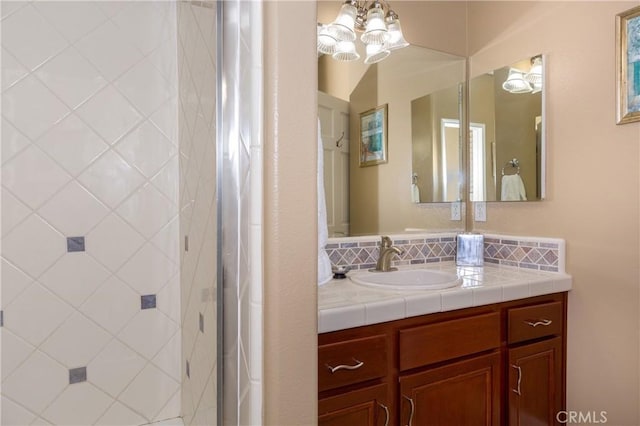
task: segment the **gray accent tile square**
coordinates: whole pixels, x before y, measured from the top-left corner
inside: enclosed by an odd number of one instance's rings
[[[187,378],[190,378],[190,366],[189,361],[186,361],[186,374]]]
[[[3,312],[4,311],[0,310],[0,327],[3,327]]]
[[[84,252],[85,250],[85,238],[82,236],[78,237],[67,237],[67,252]]]
[[[202,313],[199,313],[199,328],[202,333],[204,333],[204,317]]]
[[[77,383],[84,382],[87,380],[87,368],[85,367],[79,367],[81,368],[77,368],[69,369],[69,384],[73,384]]]
[[[142,310],[147,309],[151,309],[156,308],[156,295],[142,295],[141,298],[141,308]]]

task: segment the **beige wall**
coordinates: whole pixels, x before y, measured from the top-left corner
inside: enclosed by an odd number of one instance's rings
[[[567,240],[567,270],[575,278],[569,301],[568,344],[568,407],[574,410],[607,410],[609,425],[640,425],[639,406],[639,228],[639,173],[640,123],[615,126],[615,15],[640,3],[602,1],[598,2],[469,2],[469,52],[473,76],[536,53],[547,54],[547,162],[548,180],[546,201],[533,203],[490,203],[487,208],[488,222],[474,224],[475,230],[510,234],[561,237]]]
[[[264,388],[264,424],[278,426],[315,424],[317,420],[317,218],[315,207],[317,202],[316,170],[317,166],[317,116],[315,34],[316,5],[312,2],[264,1],[265,21],[265,66],[264,225]]]

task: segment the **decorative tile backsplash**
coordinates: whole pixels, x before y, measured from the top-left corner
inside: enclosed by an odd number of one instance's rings
[[[565,259],[564,255],[565,245],[563,239],[556,239],[537,237],[520,237],[485,234],[484,239],[484,261],[488,263],[545,271],[558,272],[564,272]],[[403,255],[395,256],[391,264],[395,266],[454,261],[456,254],[456,234],[416,234],[391,236],[394,245],[404,250]],[[351,269],[366,269],[375,267],[379,255],[380,237],[376,236],[362,237],[331,239],[325,247],[333,266],[347,266]]]
[[[395,266],[450,261],[455,260],[456,243],[455,234],[441,234],[415,235],[407,235],[391,236],[393,244],[404,251],[403,255],[395,256],[391,264]],[[352,269],[366,269],[375,267],[379,255],[380,237],[355,237],[351,238],[330,239],[325,247],[333,266],[348,266]]]
[[[485,235],[484,244],[484,262],[544,271],[559,272],[564,272],[564,240],[558,239],[517,237],[494,235]]]

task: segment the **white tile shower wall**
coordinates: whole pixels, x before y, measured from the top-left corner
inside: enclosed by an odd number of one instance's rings
[[[175,3],[168,2],[2,2],[2,289],[2,425],[49,423],[61,425],[137,425],[180,415],[180,353],[179,276],[177,87]]]
[[[180,207],[180,235],[184,245],[181,260],[181,314],[183,330],[182,341],[182,414],[185,425],[216,425],[217,414],[216,393],[217,376],[216,259],[217,232],[216,195],[216,118],[215,114],[216,92],[216,2],[178,2],[178,73],[180,77],[179,96]]]

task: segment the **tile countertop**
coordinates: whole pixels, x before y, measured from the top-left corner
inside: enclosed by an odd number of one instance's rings
[[[318,289],[318,332],[322,333],[379,323],[420,315],[484,305],[571,290],[573,277],[565,273],[545,272],[520,268],[486,264],[482,267],[457,267],[453,261],[430,265],[420,265],[416,267],[401,267],[401,269],[433,269],[456,273],[464,280],[460,286],[441,290],[401,291],[375,289],[353,283],[350,279],[332,280]]]

